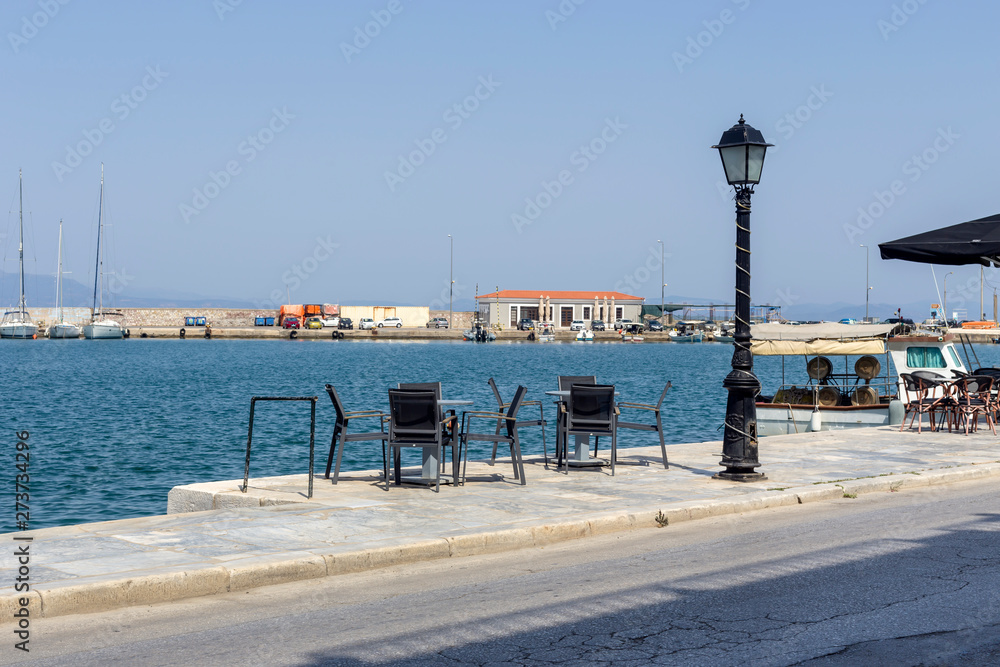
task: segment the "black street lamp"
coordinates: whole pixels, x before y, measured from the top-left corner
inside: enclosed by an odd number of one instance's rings
[[[750,343],[750,215],[752,188],[759,182],[767,146],[773,146],[766,142],[761,132],[746,124],[741,113],[738,124],[724,132],[718,145],[712,147],[719,150],[728,183],[735,187],[737,236],[736,241],[736,330],[734,338],[734,352],[731,363],[732,369],[722,384],[728,391],[722,460],[719,464],[726,468],[712,477],[732,481],[759,481],[767,478],[753,469],[759,467],[757,425],[755,401],[760,391],[760,384],[753,372],[753,361]]]

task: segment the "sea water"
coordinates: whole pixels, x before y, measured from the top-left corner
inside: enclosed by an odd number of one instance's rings
[[[165,513],[168,490],[177,485],[242,478],[251,396],[318,396],[315,438],[317,484],[322,484],[335,413],[323,385],[334,384],[347,410],[388,409],[387,389],[399,382],[441,381],[444,398],[475,401],[463,410],[496,410],[496,403],[486,380],[493,376],[507,402],[519,384],[528,388],[527,398],[542,400],[548,422],[547,437],[550,454],[554,443],[554,399],[543,392],[557,389],[557,375],[595,375],[600,383],[615,384],[623,401],[655,403],[668,380],[674,384],[664,402],[663,422],[667,444],[720,440],[727,393],[721,383],[729,370],[732,344],[518,343],[315,340],[128,340],[2,341],[0,355],[4,374],[0,391],[0,489],[6,489],[8,511],[0,513],[0,531],[14,530],[15,432],[30,432],[30,528],[36,528]],[[309,403],[258,403],[255,416],[251,477],[304,473],[308,471]],[[350,443],[343,454],[343,471],[381,468],[381,445],[377,442]],[[774,390],[783,377],[780,357],[757,357],[754,368],[767,393]],[[658,444],[655,434],[622,430],[619,441],[622,447]],[[521,428],[524,455],[542,454],[540,429]],[[784,366],[787,382],[805,382],[805,359],[787,358]],[[995,346],[978,346],[980,361],[987,367],[1000,360]],[[488,443],[473,443],[469,458],[488,456]],[[357,428],[378,430],[378,422],[358,423]],[[521,415],[534,418],[538,408],[529,405]],[[651,412],[630,415],[636,421],[651,419]],[[766,440],[761,443],[762,461],[766,461]]]

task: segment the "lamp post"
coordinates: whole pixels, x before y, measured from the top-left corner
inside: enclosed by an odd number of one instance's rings
[[[865,322],[868,323],[869,311],[869,295],[871,287],[870,288],[869,271],[869,251],[868,246],[864,244],[860,244],[860,247],[865,248],[866,252],[866,299]]]
[[[731,363],[732,369],[722,384],[728,391],[722,458],[720,464],[726,468],[712,477],[729,481],[759,481],[767,478],[763,474],[753,470],[761,465],[758,460],[758,443],[755,398],[760,390],[760,384],[753,372],[753,360],[750,345],[750,220],[751,198],[754,186],[759,183],[766,150],[771,145],[765,141],[761,132],[746,124],[741,114],[738,124],[724,132],[718,145],[712,146],[719,151],[728,184],[735,187],[736,213],[736,295],[734,352]]]
[[[453,276],[453,239],[452,235],[448,234],[448,238],[450,239],[450,261],[449,284],[449,309],[448,328],[452,330],[453,326],[452,320],[453,314],[453,287],[454,283]]]
[[[664,270],[664,245],[661,239],[656,241],[661,245],[661,312],[660,321],[661,325],[665,325],[664,318],[665,320],[664,309],[664,289],[666,285],[664,281],[665,277]]]
[[[949,318],[947,306],[947,277],[955,272],[951,271],[944,276],[944,290],[943,301],[945,320],[945,328],[947,329],[949,325]]]

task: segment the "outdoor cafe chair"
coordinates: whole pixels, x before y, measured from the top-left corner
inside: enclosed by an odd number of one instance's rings
[[[398,383],[398,389],[405,390],[429,390],[434,391],[436,397],[439,402],[442,398],[442,387],[441,382],[416,382],[414,383]],[[453,416],[456,414],[454,410],[442,411],[440,415],[441,420],[450,415]],[[451,428],[448,434],[450,438],[455,439],[456,435]],[[442,471],[444,471],[445,462],[442,458],[440,462],[442,467]],[[451,421],[452,426],[457,422]]]
[[[935,417],[940,413],[943,418],[949,418],[949,430],[951,426],[951,410],[953,401],[948,390],[948,383],[938,376],[929,377],[925,374],[909,373],[902,373],[901,377],[906,397],[904,405],[904,416],[900,431],[906,426],[906,417],[910,416],[910,429],[916,420],[918,433],[922,431],[923,415],[928,415],[930,422],[930,429],[935,431]],[[933,396],[936,388],[941,388],[941,396]]]
[[[504,443],[509,446],[514,472],[514,480],[520,479],[521,485],[526,485],[525,476],[518,432],[518,426],[523,422],[517,421],[517,414],[520,408],[524,404],[523,399],[527,389],[523,386],[519,386],[515,392],[513,399],[507,406],[506,413],[501,409],[497,412],[473,411],[462,412],[462,443],[460,448],[463,453],[462,483],[464,484],[467,465],[468,441],[481,441],[494,443],[493,454],[494,461],[498,443]],[[499,421],[503,423],[506,433],[472,433],[473,419],[483,419],[491,421]]]
[[[401,484],[400,460],[402,448],[434,449],[437,461],[442,461],[446,446],[452,448],[453,479],[458,480],[458,460],[455,455],[456,441],[448,436],[446,426],[457,418],[453,415],[441,419],[438,400],[433,390],[389,389],[389,431],[387,443],[394,465],[394,479],[396,486]],[[435,465],[435,491],[440,492],[441,466]],[[388,476],[386,482],[388,490]]]
[[[954,395],[955,411],[964,423],[966,434],[977,429],[979,418],[984,416],[994,436],[996,435],[994,415],[995,411],[994,398],[991,391],[994,384],[994,378],[989,376],[974,376],[959,378],[953,383],[957,390]]]
[[[388,462],[386,456],[386,442],[388,435],[385,430],[386,414],[378,410],[356,411],[346,412],[335,388],[327,383],[325,387],[332,401],[336,414],[336,419],[324,478],[329,479],[335,456],[336,460],[333,479],[333,485],[338,483],[341,460],[344,447],[348,442],[371,441],[382,441],[383,473],[388,480]],[[380,431],[349,433],[350,420],[371,419],[380,418]]]
[[[561,391],[570,391],[573,384],[583,384],[596,385],[596,376],[558,376],[558,389]],[[566,448],[566,443],[564,442],[560,445],[561,433],[565,426],[565,399],[555,401],[557,412],[556,456],[558,461],[560,446],[564,452]]]
[[[541,401],[537,400],[523,400],[520,407],[533,406],[538,405],[541,416],[537,419],[518,420],[517,426],[540,426],[542,439],[544,459],[547,466],[548,460],[545,432],[546,422],[544,416],[543,405]],[[492,390],[498,405],[498,412],[503,412],[508,408],[510,404],[504,402],[502,399],[495,381],[491,376],[487,381]],[[493,451],[490,464],[492,466],[495,461],[498,443],[494,443]],[[499,434],[503,426],[503,420],[497,419],[496,434]]]
[[[618,421],[617,428],[656,432],[659,437],[664,468],[669,469],[664,437],[661,414],[661,408],[665,397],[672,384],[668,381],[656,405],[627,402],[621,402],[617,404],[620,409],[648,411],[653,412],[654,424],[635,422]]]
[[[569,400],[561,408],[564,412],[565,425],[562,429],[563,454],[567,473],[569,468],[569,460],[567,444],[569,436],[611,436],[611,474],[614,475],[617,455],[617,419],[620,412],[614,401],[615,385],[576,384],[571,386]]]

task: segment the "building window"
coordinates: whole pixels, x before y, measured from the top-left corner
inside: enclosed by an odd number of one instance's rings
[[[532,307],[521,307],[521,319],[530,319],[536,322],[539,318],[539,310],[537,306]]]
[[[910,368],[946,368],[946,363],[944,357],[939,348],[931,347],[907,347],[907,366]]]
[[[584,306],[583,309],[583,320],[590,320],[591,318],[591,307],[589,306]]]
[[[617,320],[619,320],[623,319],[623,307],[617,306],[615,308],[615,316]]]

